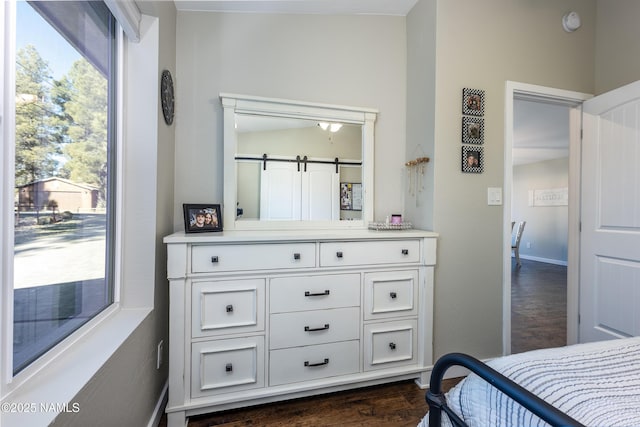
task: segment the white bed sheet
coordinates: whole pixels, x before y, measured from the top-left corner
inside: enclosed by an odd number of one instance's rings
[[[587,426],[625,426],[640,427],[640,337],[631,338],[575,345],[527,352],[494,359],[487,364],[565,413]],[[470,374],[447,393],[447,404],[471,427],[502,426],[508,427],[547,426],[547,424],[514,401],[474,374]],[[442,412],[442,426],[450,426],[448,417]],[[420,427],[428,427],[428,415],[419,423]]]

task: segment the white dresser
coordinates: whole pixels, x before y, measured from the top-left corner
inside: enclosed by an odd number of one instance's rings
[[[184,426],[186,418],[191,415],[412,378],[422,387],[426,387],[432,362],[433,276],[436,259],[436,233],[422,231],[310,230],[306,231],[226,231],[222,233],[192,234],[176,233],[165,238],[168,249],[168,274],[170,290],[169,397],[167,409],[169,427]]]

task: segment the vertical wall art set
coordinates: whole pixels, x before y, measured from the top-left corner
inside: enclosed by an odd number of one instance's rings
[[[462,172],[477,173],[482,173],[484,169],[484,154],[482,145],[484,141],[484,111],[485,99],[483,90],[464,88],[462,96],[462,154],[461,158]]]

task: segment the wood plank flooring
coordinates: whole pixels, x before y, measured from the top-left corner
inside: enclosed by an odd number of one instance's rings
[[[405,381],[310,397],[191,417],[187,427],[209,427],[213,426],[234,427],[248,426],[281,427],[286,426],[309,427],[349,426],[386,427],[415,427],[429,410],[425,400],[426,390],[421,389],[412,380]],[[443,383],[443,390],[448,390],[461,379],[447,379]],[[166,415],[162,420],[159,427],[166,427]]]
[[[522,259],[522,266],[518,268],[513,265],[511,278],[512,302],[511,314],[512,330],[512,353],[519,353],[525,351],[566,345],[567,332],[566,328],[567,288],[567,267],[551,264]]]

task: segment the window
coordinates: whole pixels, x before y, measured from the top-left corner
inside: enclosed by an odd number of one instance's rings
[[[114,249],[116,99],[116,24],[111,12],[102,2],[68,1],[17,2],[16,19],[15,180],[13,294],[13,374],[17,373],[114,302]]]

